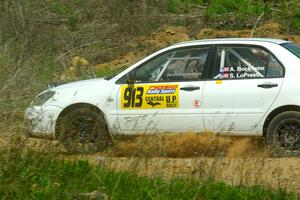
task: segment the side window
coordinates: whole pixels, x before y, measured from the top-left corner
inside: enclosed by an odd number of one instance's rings
[[[172,55],[174,53],[168,53],[154,59],[151,61],[138,68],[135,73],[136,77],[136,82],[152,82],[157,81],[157,79],[159,75],[168,61]]]
[[[209,47],[199,47],[201,48],[196,48],[180,50],[174,51],[160,56],[140,67],[136,71],[136,82],[155,82],[182,81],[201,80],[202,74],[208,53]]]
[[[215,69],[213,77],[215,79],[246,79],[261,78],[265,77],[269,78],[276,77],[282,77],[284,72],[283,68],[273,55],[265,49],[258,47],[240,46],[242,47],[219,47],[217,50],[217,56]]]

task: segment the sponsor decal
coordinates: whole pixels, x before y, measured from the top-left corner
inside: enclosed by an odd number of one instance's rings
[[[177,88],[177,85],[161,85],[157,86],[150,86],[150,87],[147,92],[147,94],[174,94]]]
[[[161,85],[123,85],[121,88],[121,93],[120,97],[121,109],[140,109],[163,108],[179,108],[179,86],[175,84],[163,84]]]

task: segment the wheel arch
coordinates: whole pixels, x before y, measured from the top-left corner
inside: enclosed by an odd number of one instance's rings
[[[300,112],[300,106],[294,105],[284,105],[286,106],[282,106],[275,109],[270,113],[268,115],[263,125],[263,136],[266,136],[267,130],[271,121],[272,121],[273,118],[277,116],[277,115],[287,111],[296,111]]]
[[[98,107],[92,104],[88,103],[74,103],[76,104],[72,104],[64,108],[60,114],[59,115],[56,122],[55,127],[55,138],[56,140],[59,134],[58,129],[58,128],[60,124],[60,120],[63,119],[61,118],[73,110],[80,108],[87,108],[92,109],[96,111],[101,115],[102,115],[105,121],[107,127],[108,129],[108,123],[105,115],[103,111]]]

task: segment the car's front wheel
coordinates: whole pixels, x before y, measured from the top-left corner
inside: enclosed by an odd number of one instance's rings
[[[268,144],[271,148],[274,154],[278,156],[299,156],[300,154],[300,112],[292,111],[287,111],[276,116],[270,123],[267,131],[266,138]]]
[[[85,153],[96,152],[104,149],[108,146],[111,141],[111,138],[108,132],[107,125],[103,116],[99,111],[93,108],[84,107],[82,108],[78,108],[68,112],[59,119],[57,130],[58,132],[58,140],[62,142],[66,150],[71,153]]]

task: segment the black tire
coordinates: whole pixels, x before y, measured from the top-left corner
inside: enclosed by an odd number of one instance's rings
[[[282,113],[273,118],[268,127],[268,129],[266,135],[266,139],[267,143],[271,148],[272,151],[274,155],[279,156],[299,156],[300,154],[300,112],[292,111],[289,111]]]
[[[72,153],[91,153],[100,151],[105,149],[111,142],[111,138],[109,133],[108,128],[102,113],[95,109],[87,107],[83,107],[72,110],[64,115],[59,119],[57,127],[58,135],[57,139],[62,142],[67,152]]]

